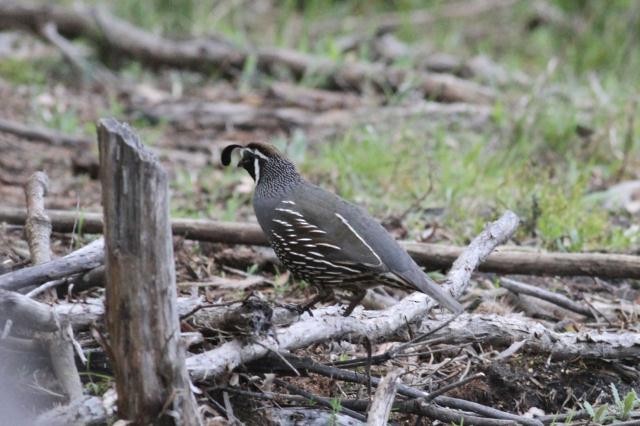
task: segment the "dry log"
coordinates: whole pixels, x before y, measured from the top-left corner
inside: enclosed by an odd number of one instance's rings
[[[360,88],[369,81],[382,88],[399,88],[409,77],[427,98],[456,102],[487,103],[496,96],[491,89],[452,76],[427,73],[410,73],[403,69],[362,62],[340,63],[331,59],[309,55],[286,49],[264,48],[251,52],[223,41],[209,38],[175,41],[141,30],[99,8],[76,7],[71,8],[55,5],[43,5],[5,1],[0,4],[0,26],[12,28],[25,26],[37,34],[42,21],[53,22],[62,34],[70,37],[83,36],[98,44],[147,63],[208,71],[211,67],[226,69],[241,69],[249,58],[255,57],[258,67],[267,71],[276,68],[286,68],[299,76],[314,73],[326,75],[328,81],[341,87]]]
[[[607,278],[640,278],[640,256],[634,255],[599,253],[562,253],[515,250],[503,246],[494,251],[478,269],[483,272],[491,272],[505,274],[575,276],[583,275]],[[193,219],[172,219],[173,234],[194,240],[233,244],[266,245],[267,241],[262,231],[257,224]],[[419,264],[431,269],[445,269],[450,267],[455,259],[462,253],[464,248],[450,245],[403,242],[402,244]],[[102,233],[102,220],[99,214],[48,210],[55,232],[71,232],[79,221],[82,223],[81,230],[87,233]],[[26,217],[24,209],[0,207],[0,222],[4,221],[10,224],[23,225]],[[0,275],[0,288],[15,289],[32,284],[21,279],[21,285],[8,286],[9,274]],[[64,274],[55,276],[61,278]]]
[[[105,219],[106,322],[109,335],[111,361],[114,367],[118,400],[118,416],[138,424],[198,425],[202,423],[190,386],[184,362],[184,349],[179,340],[180,333],[171,231],[169,220],[168,177],[152,154],[144,148],[138,138],[127,125],[109,119],[100,121],[98,129],[102,191]]]
[[[338,313],[339,309],[335,306],[314,311],[314,315],[296,323],[278,333],[279,347],[284,350],[305,347],[317,342],[348,337],[366,336],[373,341],[393,335],[407,325],[422,318],[434,306],[434,302],[422,293],[414,293],[390,308],[382,311],[365,311],[358,309],[349,317],[343,317]],[[449,278],[446,288],[457,298],[468,285],[468,281],[456,281],[456,279],[468,276],[496,245],[508,239],[518,226],[518,218],[513,212],[507,212],[497,221],[489,225],[472,243],[469,249],[449,273]],[[209,377],[215,377],[244,363],[264,356],[267,352],[265,345],[269,346],[270,342],[246,344],[234,339],[213,350],[187,358],[187,365],[193,378],[197,380],[204,380]],[[472,270],[467,272],[455,271],[456,266]]]
[[[15,290],[30,286],[40,285],[46,282],[55,280],[75,274],[91,270],[101,265],[104,260],[104,240],[101,238],[64,257],[52,260],[48,262],[17,270],[6,274],[0,275],[0,289],[11,290]]]
[[[397,388],[398,381],[403,373],[403,369],[395,369],[388,373],[381,381],[378,386],[370,407],[367,414],[367,426],[383,426],[387,424],[388,419],[394,400]]]
[[[552,331],[540,323],[515,314],[507,316],[491,315],[473,315],[463,314],[445,327],[429,336],[443,343],[456,344],[475,342],[503,347],[519,341],[525,341],[522,351],[539,354],[549,355],[554,359],[570,359],[576,357],[596,359],[640,359],[640,333],[632,332],[603,332],[592,330],[586,330],[575,333],[560,333]],[[443,321],[441,320],[423,320],[421,331],[431,330]]]

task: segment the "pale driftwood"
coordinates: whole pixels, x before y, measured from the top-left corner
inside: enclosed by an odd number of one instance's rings
[[[119,417],[141,424],[151,423],[185,425],[202,425],[184,363],[184,350],[179,339],[180,333],[171,231],[169,219],[168,177],[154,156],[144,148],[139,139],[128,126],[112,119],[100,120],[98,131],[102,191],[105,219],[106,323],[109,332],[110,354],[115,373]]]
[[[402,369],[394,369],[385,376],[378,385],[370,407],[367,413],[367,426],[383,426],[387,425],[388,418],[393,404],[397,389],[397,385],[401,375],[404,373]]]
[[[29,179],[25,187],[25,192],[27,208],[26,233],[33,265],[45,264],[51,261],[50,237],[52,227],[49,219],[45,212],[44,203],[44,197],[48,189],[48,177],[42,172],[36,172]],[[72,401],[81,398],[83,394],[83,389],[75,362],[75,356],[71,333],[71,328],[67,322],[61,322],[54,316],[55,330],[38,336],[43,343],[47,350],[53,371],[67,397]],[[56,300],[55,291],[49,290],[48,299]]]
[[[176,41],[147,32],[113,16],[102,9],[82,7],[68,8],[56,5],[41,5],[22,2],[6,1],[0,4],[0,25],[7,27],[26,27],[37,33],[41,22],[48,21],[56,24],[60,32],[68,36],[85,36],[97,44],[110,46],[114,50],[147,63],[202,70],[208,70],[212,67],[227,69],[241,69],[249,58],[255,57],[258,67],[268,72],[275,68],[286,68],[298,76],[314,73],[326,76],[328,82],[343,87],[363,88],[369,82],[382,88],[400,88],[409,78],[416,83],[416,89],[429,98],[454,102],[487,103],[496,96],[491,89],[452,76],[418,72],[410,74],[407,70],[362,62],[341,63],[328,58],[303,54],[293,50],[277,48],[262,48],[252,52],[226,42],[210,38]]]
[[[104,257],[104,240],[101,238],[64,257],[52,260],[48,262],[17,270],[6,274],[0,275],[0,289],[11,290],[15,290],[30,286],[40,285],[46,282],[55,280],[90,270],[99,266],[103,263]]]
[[[563,295],[539,288],[505,277],[501,277],[500,280],[501,286],[513,292],[525,294],[544,300],[548,301],[561,307],[588,317],[590,318],[594,318],[593,312],[585,305],[580,304]]]
[[[304,319],[278,332],[279,348],[284,349],[294,349],[308,346],[317,342],[347,337],[366,336],[373,341],[393,335],[408,324],[423,318],[428,311],[435,306],[435,302],[422,293],[414,293],[390,308],[382,311],[365,311],[358,309],[349,317],[340,316],[338,306],[315,310],[312,319],[305,315]],[[204,380],[209,377],[215,377],[244,363],[264,356],[268,352],[264,345],[270,346],[270,342],[256,343],[245,345],[236,339],[220,346],[216,349],[187,358],[187,365],[193,378],[197,380]],[[508,211],[497,221],[488,225],[484,231],[474,240],[458,265],[465,268],[475,269],[494,247],[508,239],[518,226],[518,217],[513,213]],[[452,280],[448,280],[446,288],[457,298],[467,286],[469,281],[456,281],[457,277],[467,277],[472,271],[461,273],[453,268],[449,274]]]
[[[429,336],[445,343],[458,344],[473,342],[479,342],[503,347],[519,341],[526,341],[521,350],[527,352],[549,355],[555,359],[569,359],[575,357],[598,359],[640,359],[640,333],[628,331],[624,332],[603,332],[591,330],[587,330],[575,333],[561,333],[550,330],[540,323],[519,315],[513,314],[508,316],[490,315],[475,315],[463,314],[445,327]],[[424,320],[421,326],[422,331],[430,330],[442,322],[439,320]]]
[[[575,276],[582,275],[609,278],[640,278],[640,256],[634,255],[599,253],[561,253],[520,250],[502,246],[496,249],[479,267],[480,271],[506,274]],[[225,222],[195,219],[172,219],[172,229],[174,234],[193,240],[233,244],[267,245],[267,241],[260,227],[253,223]],[[433,269],[442,269],[449,268],[453,262],[463,252],[463,247],[440,244],[431,244],[411,242],[402,242],[403,246],[420,265]],[[102,220],[100,214],[92,213],[48,210],[48,214],[51,219],[54,232],[71,232],[82,221],[82,232],[91,233],[102,233]],[[23,225],[26,217],[24,209],[0,207],[0,222],[4,221],[10,224]],[[6,286],[10,274],[0,275],[0,288],[11,289],[22,288],[19,286]],[[27,281],[20,280],[21,286],[31,285]]]

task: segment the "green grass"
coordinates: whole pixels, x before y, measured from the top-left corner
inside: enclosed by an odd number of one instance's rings
[[[589,195],[622,180],[640,178],[640,118],[629,128],[629,117],[639,112],[632,109],[632,100],[640,95],[640,1],[554,0],[550,3],[564,12],[567,25],[545,24],[532,27],[532,2],[522,1],[512,8],[470,19],[442,20],[417,28],[407,24],[414,9],[430,8],[435,14],[446,1],[362,1],[282,0],[275,9],[254,13],[241,2],[213,4],[191,0],[116,0],[110,5],[116,14],[149,30],[175,36],[220,33],[239,44],[289,47],[338,61],[371,60],[372,51],[366,43],[347,55],[338,50],[340,37],[353,34],[343,30],[314,37],[310,29],[320,21],[360,14],[372,25],[380,12],[397,11],[408,18],[395,35],[407,43],[468,58],[482,53],[508,69],[524,71],[534,80],[530,87],[508,86],[499,89],[501,96],[494,106],[492,124],[473,132],[457,126],[445,127],[422,116],[378,127],[374,116],[370,126],[355,126],[332,140],[312,145],[303,132],[273,141],[298,162],[305,174],[313,180],[370,209],[379,218],[403,212],[412,204],[418,203],[405,219],[414,237],[429,222],[444,226],[459,244],[470,240],[486,222],[513,208],[524,220],[515,239],[555,250],[638,250],[639,233],[624,227],[631,220],[621,212],[606,212]],[[233,220],[246,216],[251,194],[235,192],[241,175],[237,170],[204,170],[178,172],[172,186],[175,193],[173,214]],[[0,62],[0,76],[15,84],[30,84],[43,87],[59,67],[22,60],[4,60]],[[75,134],[86,129],[74,109],[57,109],[38,119],[56,129]],[[269,81],[258,69],[253,56],[238,74],[237,87],[246,95]],[[119,71],[133,80],[154,80],[152,71],[132,63]],[[386,104],[400,105],[414,95],[409,91],[383,94]],[[139,122],[147,142],[157,137],[163,124]],[[301,85],[325,86],[326,75],[310,73],[302,78]],[[123,106],[113,100],[105,112],[121,116]],[[552,58],[557,58],[557,69],[538,82]],[[526,111],[515,115],[514,106],[530,96]],[[214,84],[220,77],[212,73],[197,84]],[[395,66],[412,68],[415,64],[404,57]],[[593,93],[600,83],[606,102]],[[589,129],[588,137],[576,129]],[[434,216],[431,208],[444,212]]]

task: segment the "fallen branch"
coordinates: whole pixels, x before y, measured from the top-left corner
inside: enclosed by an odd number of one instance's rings
[[[577,303],[563,295],[529,285],[509,278],[501,277],[500,282],[501,286],[515,293],[520,293],[532,296],[552,303],[569,310],[580,314],[590,318],[595,318],[594,314],[587,306]]]
[[[640,256],[634,255],[598,253],[559,253],[534,251],[514,250],[507,247],[498,247],[478,269],[483,272],[491,272],[503,274],[577,276],[582,275],[609,278],[640,278]],[[268,245],[263,233],[258,224],[192,219],[172,219],[172,233],[193,240],[232,244]],[[449,245],[403,242],[402,244],[419,264],[431,269],[448,269],[462,252],[464,248]],[[75,229],[89,234],[102,232],[102,219],[100,214],[52,210],[48,211],[55,232],[70,232]],[[25,223],[26,215],[23,209],[9,208],[0,208],[0,222],[4,221],[10,224],[21,225]],[[21,288],[19,287],[7,287],[5,275],[0,275],[0,288]]]
[[[279,349],[294,349],[308,346],[317,342],[340,338],[366,336],[373,341],[393,335],[408,324],[422,318],[436,304],[424,294],[414,293],[392,307],[382,311],[365,311],[358,309],[349,317],[339,316],[337,306],[315,310],[313,318],[305,315],[304,319],[278,332]],[[244,363],[263,357],[268,351],[264,346],[269,346],[269,342],[245,344],[237,339],[220,346],[216,349],[187,358],[187,367],[195,380],[204,380],[210,377],[215,377]],[[509,238],[518,226],[518,218],[513,212],[507,212],[497,221],[488,225],[486,229],[474,240],[458,265],[474,270],[495,246]],[[456,297],[460,295],[468,285],[468,281],[457,281],[457,278],[468,276],[453,269],[449,273],[446,288]]]
[[[450,324],[434,333],[431,337],[441,343],[453,344],[478,343],[505,347],[520,341],[525,341],[521,351],[539,354],[549,355],[554,359],[562,360],[577,357],[588,359],[640,359],[640,333],[634,332],[605,332],[590,330],[581,331],[576,333],[561,333],[551,330],[540,323],[519,315],[500,316],[496,315],[474,315],[464,314],[453,320]],[[435,320],[423,320],[420,330],[425,332],[437,326],[442,322],[442,318]]]
[[[0,275],[0,289],[11,290],[16,290],[30,286],[36,286],[48,282],[93,269],[101,265],[104,260],[104,239],[98,239],[76,251],[73,252],[64,257],[55,259],[48,262],[17,270],[6,274]]]
[[[328,58],[303,54],[292,50],[277,48],[262,48],[252,52],[218,39],[195,39],[176,41],[144,31],[110,14],[101,8],[76,7],[70,8],[57,5],[34,4],[10,1],[5,1],[0,4],[0,25],[11,28],[25,27],[38,34],[41,22],[46,21],[54,23],[61,34],[70,37],[84,36],[96,44],[104,46],[145,63],[208,71],[213,67],[224,70],[243,68],[246,61],[254,58],[258,67],[268,72],[273,69],[288,69],[297,76],[316,74],[326,76],[327,81],[340,87],[362,88],[364,83],[371,82],[382,89],[388,88],[397,89],[410,80],[416,88],[428,98],[453,102],[485,103],[492,101],[496,94],[490,89],[451,75],[418,72],[411,73],[401,68],[363,62],[352,62],[342,63]]]

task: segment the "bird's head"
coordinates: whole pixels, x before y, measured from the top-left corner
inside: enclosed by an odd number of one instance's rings
[[[273,182],[277,182],[283,179],[297,181],[299,177],[294,165],[276,148],[272,145],[264,143],[254,142],[245,145],[234,144],[226,146],[223,150],[221,156],[221,161],[224,166],[228,166],[231,162],[231,156],[234,150],[239,150],[241,156],[237,166],[245,169],[257,184]]]

